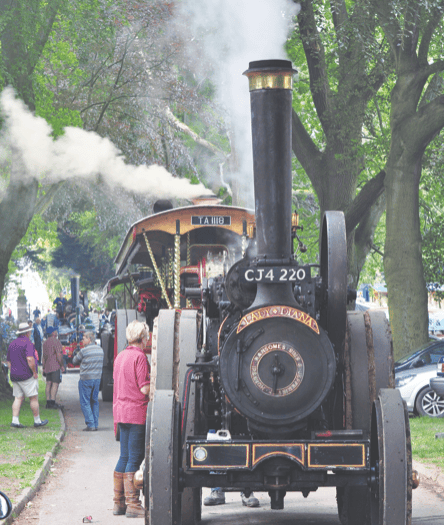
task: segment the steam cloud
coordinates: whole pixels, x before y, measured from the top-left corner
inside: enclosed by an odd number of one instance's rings
[[[293,21],[300,9],[300,4],[290,0],[204,0],[185,0],[180,3],[182,11],[180,15],[193,23],[190,31],[205,42],[204,51],[214,65],[216,76],[216,86],[221,103],[227,108],[230,114],[234,142],[240,162],[239,173],[232,174],[232,179],[242,184],[242,195],[249,205],[253,205],[252,176],[252,158],[250,105],[247,79],[242,75],[251,61],[272,59],[287,59],[284,46]]]
[[[66,127],[64,135],[54,140],[51,136],[52,128],[43,118],[34,116],[20,99],[16,99],[12,88],[5,88],[1,94],[0,101],[2,112],[6,119],[7,131],[3,139],[20,154],[26,171],[25,176],[40,179],[44,176],[54,182],[74,178],[91,179],[100,174],[108,185],[113,186],[117,185],[134,192],[164,197],[190,198],[212,193],[201,184],[192,186],[187,179],[174,178],[164,167],[158,165],[144,166],[135,166],[126,164],[120,152],[109,139],[100,137],[97,133],[73,127]]]

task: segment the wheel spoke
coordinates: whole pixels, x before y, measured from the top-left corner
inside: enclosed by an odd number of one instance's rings
[[[423,398],[422,405],[424,412],[428,415],[432,417],[437,417],[444,413],[444,399],[442,398],[433,391],[430,391],[425,394]]]

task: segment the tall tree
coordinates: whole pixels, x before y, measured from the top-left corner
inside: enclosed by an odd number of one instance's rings
[[[287,48],[297,68],[302,58],[298,42],[302,44],[306,65],[302,64],[301,73],[302,83],[308,75],[311,99],[308,112],[304,92],[304,83],[300,89],[304,105],[296,100],[293,113],[293,151],[310,179],[319,201],[321,213],[327,210],[345,210],[348,239],[350,285],[356,285],[367,254],[371,246],[372,235],[383,210],[383,202],[377,201],[383,191],[384,171],[374,173],[374,168],[365,165],[365,151],[362,144],[362,133],[369,105],[386,79],[386,64],[381,58],[387,53],[384,44],[380,47],[375,37],[376,23],[375,18],[369,18],[365,3],[354,3],[349,14],[345,1],[323,2],[308,0],[301,3],[296,32]],[[363,186],[372,174],[373,179]],[[314,123],[313,112],[317,117]]]
[[[299,39],[304,51],[309,79],[312,105],[320,125],[316,133],[308,127],[308,111],[296,102],[293,117],[293,150],[309,177],[317,194],[321,209],[341,209],[345,211],[349,246],[349,268],[350,282],[356,283],[366,255],[371,247],[375,227],[387,202],[387,234],[385,246],[385,273],[389,294],[389,303],[396,353],[418,346],[427,338],[427,298],[421,262],[421,240],[419,222],[418,192],[423,151],[442,127],[442,91],[439,73],[443,70],[439,47],[443,2],[384,1],[370,0],[359,2],[305,0],[301,5],[295,39]],[[370,154],[369,139],[363,140],[363,132],[371,134],[380,126],[379,142],[382,146],[378,166]],[[380,101],[390,109],[390,117],[382,115]],[[298,48],[289,48],[295,59],[301,57]],[[386,119],[391,125],[385,128]]]
[[[444,70],[444,60],[438,58],[434,52],[437,39],[442,40],[442,20],[444,12],[444,4],[442,0],[431,2],[415,1],[403,2],[378,0],[373,3],[380,25],[389,44],[396,77],[396,82],[391,94],[391,112],[390,116],[391,146],[385,169],[386,173],[385,186],[387,205],[386,236],[384,255],[384,266],[387,285],[391,325],[394,333],[395,354],[418,346],[426,340],[428,331],[427,304],[427,292],[421,253],[421,238],[419,214],[419,193],[423,156],[428,145],[444,126],[444,83],[441,75]]]
[[[18,94],[31,110],[35,110],[35,96],[32,76],[48,38],[60,5],[60,0],[48,0],[44,2],[39,0],[23,1],[0,0],[0,17],[1,69],[3,84],[12,85]],[[37,201],[38,181],[25,176],[25,171],[17,152],[12,151],[9,183],[0,202],[0,264],[0,288],[2,292],[12,253],[24,235],[32,219]],[[0,394],[7,395],[8,391],[3,374],[0,374]]]

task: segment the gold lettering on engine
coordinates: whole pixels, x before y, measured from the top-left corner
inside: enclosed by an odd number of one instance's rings
[[[273,342],[265,345],[259,349],[253,357],[250,366],[250,375],[254,385],[265,394],[275,397],[284,397],[294,392],[300,385],[304,377],[305,367],[303,360],[299,352],[288,344],[280,342]],[[284,386],[278,387],[277,377],[276,380],[276,385],[270,384],[271,379],[265,380],[260,376],[260,365],[263,358],[270,353],[277,356],[284,354],[289,357],[294,361],[295,371],[294,375],[290,382]],[[282,357],[278,357],[278,361],[282,361]],[[285,368],[290,365],[287,361]]]
[[[242,318],[237,329],[237,333],[239,333],[244,329],[254,323],[263,319],[279,317],[290,318],[303,324],[319,335],[320,333],[319,327],[315,319],[306,313],[294,308],[286,306],[279,306],[275,305],[275,306],[266,307],[255,310],[249,313]]]

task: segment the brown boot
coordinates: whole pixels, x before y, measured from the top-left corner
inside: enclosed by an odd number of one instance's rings
[[[114,496],[113,500],[114,502],[113,515],[124,515],[126,511],[125,497],[124,488],[124,473],[121,473],[114,471]]]
[[[134,487],[133,479],[135,472],[128,473],[128,472],[124,474],[124,486],[125,498],[127,507],[126,512],[126,518],[145,518],[145,511],[141,504],[139,497],[140,491]]]

